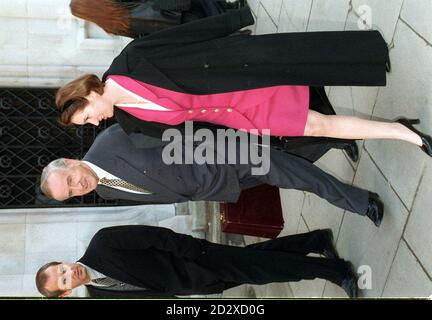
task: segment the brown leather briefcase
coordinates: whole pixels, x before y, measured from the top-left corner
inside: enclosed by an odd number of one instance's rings
[[[266,238],[276,238],[283,228],[284,222],[279,191],[278,187],[267,185],[259,185],[259,186],[243,190],[237,203],[226,203],[224,202],[220,204],[220,210],[221,228],[223,232],[261,237]]]

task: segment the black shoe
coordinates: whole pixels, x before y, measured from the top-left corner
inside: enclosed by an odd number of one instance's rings
[[[325,230],[320,230],[320,240],[321,240],[323,244],[323,248],[321,254],[327,258],[332,259],[337,259],[340,257],[339,256],[336,249],[334,245],[334,240],[333,233],[331,229],[323,229]]]
[[[421,139],[423,144],[420,148],[428,155],[432,157],[432,137],[428,135],[424,134],[413,127],[413,124],[419,124],[421,120],[417,119],[413,119],[401,118],[397,120],[397,122],[403,125],[415,133],[420,136]]]
[[[346,277],[342,282],[340,286],[340,287],[344,289],[344,290],[350,298],[358,298],[359,296],[358,279],[353,266],[351,262],[346,261],[347,266],[348,268],[348,272]]]
[[[357,143],[354,141],[351,143],[349,143],[343,148],[346,153],[350,159],[354,162],[357,162],[359,159],[359,151]]]
[[[384,211],[384,205],[380,199],[379,200],[379,195],[375,193],[369,192],[369,199],[367,211],[366,216],[368,216],[374,223],[378,228],[380,226],[383,219]]]

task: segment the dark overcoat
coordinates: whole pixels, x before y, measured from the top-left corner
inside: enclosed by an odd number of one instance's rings
[[[346,85],[375,86],[386,85],[386,66],[389,62],[388,49],[386,43],[378,31],[287,33],[269,35],[251,36],[243,34],[231,35],[235,31],[252,24],[254,20],[249,8],[245,8],[195,21],[177,27],[164,30],[133,41],[123,50],[103,76],[103,81],[110,75],[125,75],[140,81],[171,90],[195,94],[208,94],[288,84],[316,86],[312,89],[311,98],[315,94],[315,103],[310,108],[325,114],[335,114],[322,88],[326,85]],[[285,140],[283,148],[314,162],[330,148],[340,144],[337,139],[319,138],[296,138]],[[115,115],[117,121],[128,134],[136,132],[160,139],[164,130],[171,127],[163,124],[138,120],[123,112],[116,110]],[[194,128],[210,127],[214,129],[223,127],[199,122]],[[280,142],[273,138],[271,144],[280,148]]]
[[[301,33],[284,33],[260,35],[231,34],[255,22],[249,8],[245,7],[240,10],[236,10],[220,15],[208,17],[157,32],[135,40],[127,45],[104,74],[103,81],[109,75],[125,75],[140,81],[171,90],[193,94],[209,94],[266,87],[278,85],[344,86],[384,86],[386,82],[386,65],[389,61],[388,46],[378,31],[313,32]]]

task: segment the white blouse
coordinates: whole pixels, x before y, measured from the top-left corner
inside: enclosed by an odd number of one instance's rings
[[[115,104],[120,107],[137,108],[146,110],[167,111],[171,111],[170,109],[166,108],[148,100],[130,91],[123,87],[115,81],[113,79],[109,78],[106,82],[110,82],[111,83],[122,90],[137,101],[136,103],[127,103]]]

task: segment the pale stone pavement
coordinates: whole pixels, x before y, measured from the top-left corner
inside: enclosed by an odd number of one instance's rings
[[[281,190],[285,227],[281,235],[295,234],[321,228],[331,228],[334,233],[338,251],[343,258],[351,260],[356,267],[369,266],[372,272],[372,288],[361,291],[363,297],[430,297],[432,293],[432,202],[432,161],[416,147],[406,143],[389,141],[360,142],[361,157],[358,163],[351,163],[342,151],[331,151],[319,161],[319,166],[342,180],[379,193],[385,205],[385,218],[380,228],[376,228],[368,219],[337,208],[311,194],[290,190]],[[363,117],[393,119],[402,116],[421,118],[420,130],[432,133],[432,24],[432,0],[248,0],[257,19],[254,28],[256,34],[283,32],[340,30],[357,30],[360,17],[367,19],[367,10],[371,13],[373,29],[381,31],[391,50],[392,72],[388,76],[387,87],[335,87],[327,88],[330,99],[339,114],[356,115]],[[226,291],[224,297],[254,296],[259,297],[346,297],[343,291],[331,283],[318,280],[255,286],[246,285]],[[245,243],[257,242],[258,238],[244,236]],[[237,236],[232,244],[240,244]]]

